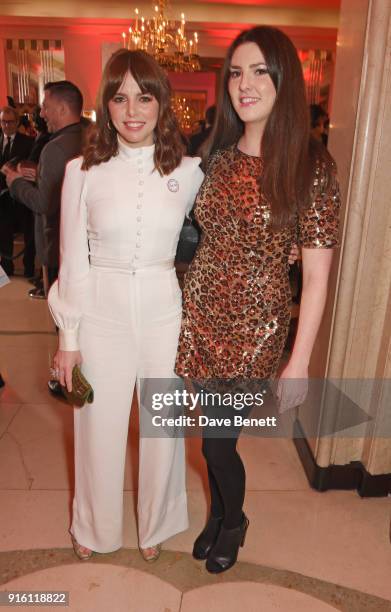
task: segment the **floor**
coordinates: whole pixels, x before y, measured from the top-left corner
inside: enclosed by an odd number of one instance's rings
[[[206,516],[205,475],[198,438],[188,440],[188,484],[190,529],[166,542],[160,559],[155,564],[146,564],[138,553],[134,514],[135,488],[137,469],[137,409],[133,410],[125,479],[125,502],[124,548],[112,554],[95,556],[88,563],[80,563],[72,553],[68,533],[73,481],[72,411],[66,402],[50,397],[46,389],[47,373],[57,342],[45,301],[28,299],[27,293],[30,286],[24,278],[14,277],[10,284],[0,289],[0,370],[7,383],[0,393],[0,591],[69,591],[69,610],[75,611],[188,612],[202,609],[206,612],[266,611],[301,612],[391,610],[391,586],[390,575],[391,547],[389,539],[390,504],[387,498],[362,499],[353,491],[315,492],[309,487],[291,440],[242,437],[240,447],[248,472],[245,508],[250,520],[248,536],[237,565],[224,575],[215,578],[208,574],[202,564],[191,557],[192,541],[203,525]]]

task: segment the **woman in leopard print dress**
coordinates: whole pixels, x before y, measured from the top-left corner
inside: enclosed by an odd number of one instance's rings
[[[195,216],[202,230],[201,244],[186,277],[184,292],[184,310],[176,366],[177,375],[191,379],[203,388],[210,389],[218,382],[269,379],[275,376],[286,340],[290,318],[291,295],[288,277],[288,255],[295,241],[302,247],[303,285],[298,331],[290,359],[280,378],[278,395],[282,406],[297,405],[304,399],[300,394],[292,397],[288,380],[308,378],[308,364],[324,308],[333,248],[337,243],[339,196],[334,163],[325,149],[310,142],[308,112],[301,66],[294,47],[289,38],[277,29],[261,26],[241,33],[229,48],[223,71],[222,88],[215,127],[206,146],[207,172],[196,201]],[[243,543],[248,521],[242,510],[245,488],[245,470],[235,447],[241,428],[232,426],[213,437],[213,429],[204,430],[203,453],[207,461],[211,498],[211,512],[207,525],[195,542],[193,554],[197,559],[207,559],[206,568],[213,573],[225,571],[236,562],[239,546]],[[202,409],[210,416],[233,416],[235,412],[233,405]]]

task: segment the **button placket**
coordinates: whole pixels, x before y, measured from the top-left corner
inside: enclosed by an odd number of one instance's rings
[[[137,202],[136,206],[137,214],[136,219],[137,223],[136,228],[136,239],[135,244],[136,252],[134,255],[134,260],[139,260],[140,256],[141,242],[141,237],[142,233],[141,231],[142,213],[141,215],[144,194],[143,190],[144,182],[144,178],[143,176],[144,172],[142,154],[142,150],[139,151],[139,156],[137,160],[138,189],[137,198]]]

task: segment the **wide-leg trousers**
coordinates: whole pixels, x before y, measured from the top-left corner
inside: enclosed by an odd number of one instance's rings
[[[79,341],[83,361],[82,370],[94,389],[94,402],[74,410],[75,452],[75,491],[71,532],[79,543],[97,552],[111,552],[122,546],[123,492],[125,460],[131,403],[135,384],[140,398],[139,379],[159,378],[172,379],[181,319],[181,295],[174,269],[166,264],[132,271],[93,266],[90,273],[87,299],[79,330]],[[180,438],[146,438],[140,438],[139,451],[138,523],[139,545],[143,548],[155,545],[188,528],[187,502],[185,486],[185,461],[184,440]],[[151,414],[140,410],[140,420],[143,414]]]

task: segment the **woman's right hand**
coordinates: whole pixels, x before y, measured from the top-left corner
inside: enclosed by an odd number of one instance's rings
[[[72,390],[72,372],[75,365],[79,365],[82,363],[82,359],[80,351],[66,351],[58,349],[54,357],[53,362],[54,369],[58,372],[58,380],[62,386],[66,386],[68,391],[71,392]]]

